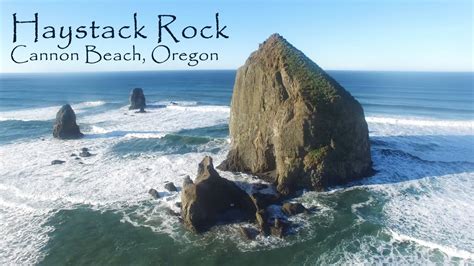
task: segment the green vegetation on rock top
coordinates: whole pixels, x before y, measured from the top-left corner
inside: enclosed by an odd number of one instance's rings
[[[299,50],[286,41],[284,38],[277,34],[273,34],[266,42],[269,42],[268,45],[272,45],[276,52],[280,54],[284,57],[285,67],[288,73],[294,80],[298,80],[300,82],[303,93],[307,93],[315,106],[318,107],[332,101],[336,98],[339,97],[340,85],[331,78],[314,62],[306,56]]]

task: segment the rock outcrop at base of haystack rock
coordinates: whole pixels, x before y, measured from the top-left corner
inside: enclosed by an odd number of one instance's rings
[[[146,107],[146,102],[144,94],[142,89],[140,88],[134,88],[131,93],[130,96],[130,103],[129,110],[133,110],[137,109],[141,111],[142,112],[144,112],[144,108]]]
[[[316,64],[277,33],[267,39],[247,60],[244,66],[238,69],[232,96],[230,122],[231,149],[226,159],[218,168],[224,170],[251,173],[276,183],[278,192],[287,195],[302,187],[321,191],[331,185],[341,184],[359,178],[370,175],[372,171],[372,164],[367,125],[362,107],[356,99]]]
[[[184,180],[181,198],[181,214],[186,227],[196,232],[202,232],[208,229],[217,222],[234,222],[237,220],[254,220],[256,210],[252,201],[247,193],[241,189],[233,182],[221,177],[214,168],[212,158],[207,155],[199,165],[197,178],[194,183],[189,177]]]
[[[75,139],[83,137],[83,135],[80,131],[79,127],[76,123],[76,116],[72,108],[69,104],[65,104],[67,105],[63,105],[57,113],[55,123],[53,127],[53,137],[61,139]]]

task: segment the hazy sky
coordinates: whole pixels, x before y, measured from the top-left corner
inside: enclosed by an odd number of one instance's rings
[[[369,0],[273,1],[181,1],[175,0],[157,1],[45,1],[0,0],[1,17],[0,24],[0,71],[5,72],[84,71],[146,70],[199,69],[234,69],[243,64],[250,53],[271,34],[277,32],[325,69],[363,70],[440,71],[473,71],[473,5],[471,0],[419,1],[409,0]],[[131,25],[133,34],[133,13],[138,12],[138,24],[145,27],[142,31],[148,39],[113,39],[91,38],[90,33],[84,40],[73,39],[70,48],[63,50],[58,49],[57,44],[63,45],[68,42],[56,33],[56,39],[45,39],[41,37],[45,26],[54,26],[58,32],[61,26],[76,28],[82,25],[89,27],[94,19],[98,26],[114,26],[116,30],[125,25]],[[159,14],[172,14],[178,18],[169,26],[181,41],[175,44],[166,31],[161,44],[169,47],[171,53],[218,53],[219,60],[203,62],[194,67],[188,67],[188,61],[170,60],[159,65],[151,61],[151,52],[158,44],[158,18]],[[138,61],[124,62],[101,62],[97,64],[85,64],[85,45],[96,45],[99,52],[129,52],[133,44],[146,60],[145,64]],[[10,57],[13,48],[18,45],[27,45],[17,49],[15,56],[20,59],[28,59],[30,53],[77,52],[81,60],[74,62],[31,61],[23,64],[14,64]],[[215,15],[218,11],[221,27],[228,26],[223,32],[230,38],[204,39],[198,36],[192,39],[184,39],[181,35],[181,30],[190,24],[199,30],[204,26],[213,26],[209,33],[215,33]],[[13,44],[13,13],[17,13],[17,20],[34,20],[34,13],[39,13],[39,41],[34,43],[34,24],[18,24],[18,40]],[[161,48],[159,55],[164,55]]]

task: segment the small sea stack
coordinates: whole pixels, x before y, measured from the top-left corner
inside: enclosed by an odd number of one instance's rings
[[[134,88],[131,93],[130,96],[130,103],[129,110],[140,110],[140,112],[145,112],[144,108],[146,107],[146,102],[144,94],[142,89],[140,88]]]
[[[362,107],[356,99],[314,62],[307,57],[278,34],[273,34],[251,54],[244,65],[238,69],[233,90],[229,125],[231,140],[231,148],[226,159],[218,168],[222,170],[248,173],[253,174],[276,184],[278,192],[284,195],[289,195],[300,189],[325,190],[328,186],[341,184],[370,175],[372,171],[372,164],[367,124]]]
[[[188,176],[183,183],[183,189],[181,197],[181,213],[185,226],[189,229],[196,232],[204,232],[218,222],[233,222],[241,220],[253,220],[255,215],[256,209],[248,194],[233,182],[221,177],[214,168],[212,158],[207,155],[199,165],[197,178],[194,183]]]
[[[75,113],[70,105],[67,104],[62,106],[56,115],[56,119],[53,128],[53,137],[60,139],[77,139],[83,137],[83,135],[80,131],[79,127],[76,122],[76,117]]]

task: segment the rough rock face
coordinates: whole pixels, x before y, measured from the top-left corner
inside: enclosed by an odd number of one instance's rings
[[[147,192],[154,198],[157,199],[161,198],[160,197],[160,196],[157,190],[152,188]]]
[[[231,181],[221,177],[219,175],[214,168],[211,156],[206,156],[199,165],[198,174],[194,184],[188,177],[183,183],[183,188],[181,197],[182,203],[182,217],[185,225],[190,229],[197,232],[201,232],[206,230],[224,217],[228,218],[229,213],[234,214],[234,218],[243,219],[252,219],[255,214],[255,208],[248,194]]]
[[[289,216],[294,215],[301,213],[308,212],[308,211],[302,204],[298,203],[284,203],[281,208],[282,212]]]
[[[372,174],[372,166],[368,128],[361,105],[339,84],[312,61],[278,34],[274,34],[267,39],[247,60],[244,66],[238,69],[232,97],[230,120],[231,149],[226,159],[218,168],[223,170],[247,172],[276,182],[278,191],[285,196],[300,188],[322,190],[330,185],[340,184]]]
[[[80,138],[84,135],[80,131],[79,127],[76,123],[76,116],[73,110],[69,104],[65,104],[67,105],[63,105],[57,113],[55,123],[53,127],[53,137],[61,139],[75,139]]]
[[[178,191],[176,187],[173,182],[169,182],[167,183],[166,183],[164,187],[166,187],[164,188],[171,192],[175,192]]]
[[[146,102],[144,94],[142,89],[140,88],[136,88],[134,89],[133,89],[131,94],[130,97],[130,105],[129,110],[130,110],[138,109],[145,113],[144,109],[146,106]]]

